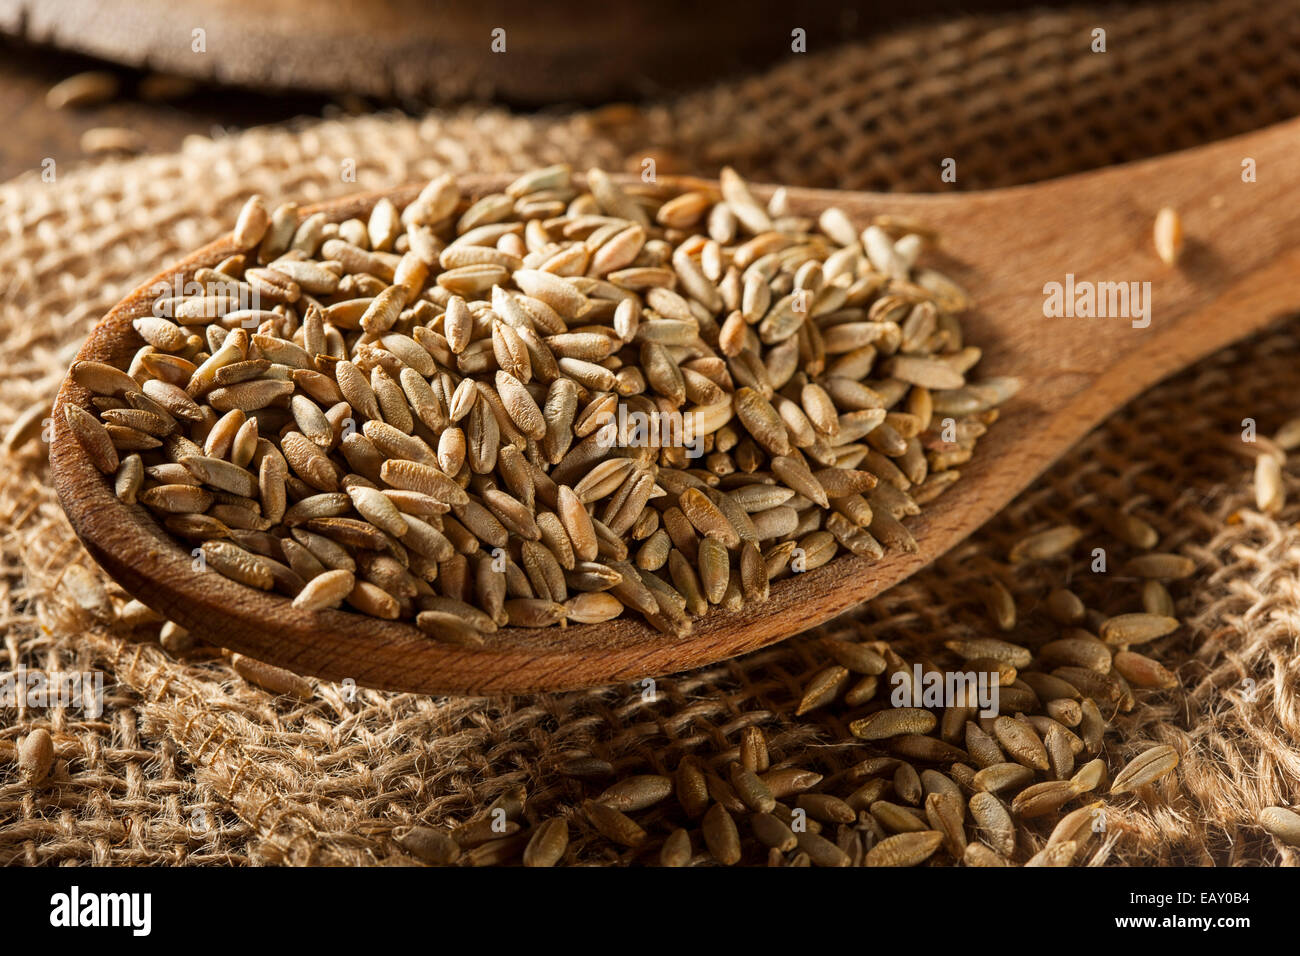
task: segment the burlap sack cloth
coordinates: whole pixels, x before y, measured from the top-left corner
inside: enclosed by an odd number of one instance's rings
[[[0,383],[0,426],[51,397],[87,330],[118,298],[169,261],[228,227],[250,192],[306,201],[428,177],[440,170],[507,170],[556,161],[634,169],[651,154],[661,169],[709,173],[728,162],[755,180],[854,188],[935,189],[940,159],[958,158],[959,188],[1000,187],[1147,155],[1250,129],[1300,112],[1300,7],[1235,0],[1207,6],[968,18],[786,63],[766,74],[655,107],[525,119],[494,110],[332,120],[188,143],[180,154],[59,171],[53,185],[29,175],[0,189],[0,324],[6,369]],[[174,661],[156,644],[96,628],[60,581],[69,564],[89,564],[47,484],[43,445],[36,441],[0,462],[4,669],[104,670],[108,707],[98,719],[73,709],[0,709],[0,861],[7,863],[409,863],[390,833],[413,821],[441,827],[467,820],[512,786],[526,785],[530,821],[571,811],[610,782],[564,774],[574,757],[606,761],[617,774],[670,771],[684,753],[725,761],[748,724],[766,731],[774,763],[819,770],[826,792],[847,793],[835,774],[871,752],[850,736],[838,706],[793,716],[806,679],[830,661],[811,635],[750,656],[661,681],[653,703],[635,686],[514,699],[442,699],[362,691],[352,703],[327,684],[305,705],[278,699],[241,679],[209,650]],[[1198,571],[1172,587],[1184,626],[1150,650],[1179,674],[1181,689],[1140,693],[1136,709],[1115,719],[1104,752],[1112,772],[1154,742],[1174,745],[1181,766],[1144,799],[1112,799],[1109,830],[1081,857],[1090,863],[1298,863],[1300,854],[1269,837],[1255,822],[1261,807],[1300,804],[1300,670],[1299,506],[1268,518],[1253,507],[1251,460],[1223,451],[1250,417],[1264,435],[1300,411],[1294,385],[1300,350],[1296,325],[1284,324],[1152,390],[1106,424],[962,548],[857,613],[857,628],[915,651],[956,636],[989,632],[971,584],[993,572],[1014,590],[1025,635],[1043,627],[1040,605],[1049,588],[1066,582],[1103,613],[1139,609],[1136,581],[1090,573],[1085,559],[1094,545],[1126,553],[1088,518],[1099,503],[1131,510],[1159,528],[1162,549],[1192,556]],[[1065,521],[1088,531],[1071,559],[1011,572],[1006,550],[1019,535]],[[13,745],[36,725],[55,734],[55,782],[34,792],[19,782]],[[613,846],[573,812],[568,862],[654,860]],[[659,840],[667,831],[667,805],[635,816]],[[1107,54],[1088,52],[1093,28],[1107,29]],[[1042,846],[1043,835],[1025,836],[1017,860]],[[356,184],[340,181],[343,161],[356,161]],[[1292,501],[1300,502],[1296,472],[1286,471]]]

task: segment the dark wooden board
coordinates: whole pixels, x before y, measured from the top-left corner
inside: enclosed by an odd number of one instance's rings
[[[38,0],[0,0],[0,32],[121,63],[252,88],[362,94],[396,102],[494,98],[517,104],[591,103],[661,94],[747,70],[765,69],[791,54],[791,30],[804,29],[810,54],[916,17],[1030,6],[1029,0],[913,0],[908,4],[871,0],[856,4],[818,3],[792,5],[788,0],[618,0],[550,0],[528,3],[506,0],[460,3],[437,0]],[[493,30],[506,30],[506,52],[492,51]],[[193,30],[205,30],[206,52],[193,52]]]
[[[39,172],[44,159],[53,158],[59,169],[98,158],[82,152],[81,134],[96,127],[125,127],[139,133],[147,153],[175,152],[188,135],[212,136],[216,130],[231,130],[284,121],[300,115],[319,115],[330,99],[301,93],[271,96],[250,91],[231,92],[205,86],[175,102],[145,102],[135,95],[136,86],[144,72],[127,68],[110,68],[121,77],[122,95],[110,102],[89,108],[53,110],[46,105],[46,93],[53,85],[80,71],[105,69],[105,64],[83,55],[37,48],[0,36],[0,126],[6,133],[0,140],[0,183],[26,172]]]

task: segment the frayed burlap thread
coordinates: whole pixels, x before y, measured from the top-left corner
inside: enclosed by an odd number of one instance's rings
[[[635,815],[653,838],[641,852],[619,848],[595,833],[577,808],[619,775],[671,771],[686,754],[724,770],[747,726],[763,729],[774,765],[807,768],[824,776],[817,789],[844,797],[853,788],[846,771],[874,751],[850,736],[847,710],[836,705],[794,715],[807,681],[830,662],[818,639],[841,628],[919,655],[953,638],[990,633],[974,587],[993,573],[1013,591],[1021,617],[1011,639],[1035,642],[1046,630],[1041,604],[1050,588],[1068,582],[1093,609],[1109,614],[1140,609],[1139,583],[1118,573],[1129,552],[1091,519],[1099,504],[1135,511],[1160,531],[1160,549],[1191,556],[1197,571],[1171,587],[1184,626],[1150,648],[1181,680],[1172,692],[1139,692],[1132,712],[1114,715],[1103,753],[1112,774],[1151,744],[1172,744],[1182,757],[1175,773],[1138,794],[1106,799],[1106,827],[1080,858],[1090,864],[1300,864],[1300,851],[1280,845],[1256,823],[1264,806],[1300,804],[1300,474],[1290,465],[1283,476],[1293,504],[1274,517],[1254,510],[1250,460],[1232,451],[1247,417],[1266,435],[1295,414],[1300,324],[1288,321],[1151,391],[1117,414],[976,535],[929,569],[825,629],[736,660],[643,684],[507,699],[442,699],[318,685],[309,702],[280,700],[239,678],[212,647],[172,658],[149,632],[119,633],[81,610],[63,579],[69,565],[92,567],[50,491],[41,441],[0,460],[0,611],[6,669],[99,670],[105,674],[105,713],[93,717],[73,708],[0,708],[0,864],[412,864],[391,836],[402,825],[452,826],[472,818],[516,785],[528,790],[527,822],[570,817],[569,863],[651,862],[674,817],[665,804]],[[654,107],[523,118],[494,109],[339,119],[188,142],[180,153],[59,171],[54,184],[28,176],[0,188],[0,331],[8,350],[0,391],[0,429],[52,396],[90,325],[141,279],[228,227],[249,193],[308,202],[454,170],[503,171],[551,161],[634,169],[650,154],[664,170],[710,171],[731,162],[755,180],[852,187],[935,188],[935,157],[959,155],[959,187],[1007,185],[1135,157],[1254,127],[1300,111],[1296,13],[1241,1],[1188,7],[1174,20],[1153,11],[1077,10],[1021,19],[973,17],[931,30],[913,29]],[[1086,531],[1069,557],[1013,569],[1006,552],[1021,535],[1067,521]],[[57,759],[48,785],[29,789],[16,772],[16,744],[36,726],[54,734]],[[1251,98],[1223,78],[1225,62],[1266,63],[1276,96]],[[1108,74],[1079,52],[1095,23],[1109,28]],[[1015,856],[1022,861],[1044,845],[1049,828],[1028,828]],[[1155,86],[1204,82],[1204,96],[1157,97]],[[1093,547],[1111,553],[1108,575],[1089,571]],[[1116,123],[1115,110],[1135,101],[1146,120]],[[344,163],[355,164],[355,183],[339,177]]]

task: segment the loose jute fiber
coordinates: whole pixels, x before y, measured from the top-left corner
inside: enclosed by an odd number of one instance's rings
[[[941,158],[957,158],[959,189],[1008,185],[1149,155],[1261,126],[1300,112],[1300,11],[1235,0],[1176,9],[1081,10],[1024,17],[978,17],[898,33],[858,47],[795,59],[762,75],[654,107],[523,118],[495,110],[340,119],[189,142],[180,153],[79,169],[57,157],[54,183],[32,174],[0,188],[0,322],[7,371],[0,381],[0,428],[50,400],[89,327],[141,279],[227,228],[250,193],[308,201],[425,178],[441,170],[503,171],[554,162],[636,169],[652,155],[662,171],[712,172],[729,163],[754,180],[852,188],[936,189]],[[211,647],[173,658],[154,642],[100,628],[74,599],[67,569],[93,566],[70,530],[50,488],[39,439],[0,459],[0,592],[5,670],[103,671],[106,709],[97,716],[69,707],[0,706],[0,863],[395,864],[414,862],[392,834],[415,823],[442,829],[471,819],[514,786],[527,788],[526,822],[569,815],[568,863],[651,862],[668,831],[663,808],[632,814],[653,836],[639,853],[602,837],[577,808],[621,775],[670,772],[687,753],[725,772],[747,726],[763,729],[773,764],[817,771],[819,792],[847,795],[853,767],[874,751],[850,735],[840,704],[794,716],[808,679],[832,661],[813,633],[725,664],[659,680],[652,696],[640,684],[511,699],[436,699],[319,685],[307,703],[278,698],[240,678]],[[1117,570],[1130,552],[1091,519],[1097,505],[1137,513],[1160,532],[1159,549],[1192,558],[1195,574],[1170,585],[1183,628],[1143,649],[1178,674],[1179,688],[1138,692],[1134,709],[1114,717],[1103,755],[1113,775],[1136,754],[1161,743],[1180,753],[1179,767],[1151,789],[1107,800],[1107,828],[1078,857],[1089,864],[1297,864],[1300,856],[1257,824],[1264,807],[1300,805],[1300,531],[1300,505],[1267,516],[1254,508],[1251,459],[1230,451],[1248,417],[1265,436],[1300,412],[1294,381],[1300,361],[1300,326],[1288,321],[1154,389],[1117,414],[964,546],[839,624],[913,654],[989,630],[975,586],[994,574],[1012,591],[1022,621],[1008,639],[1035,639],[1048,589],[1065,583],[1105,615],[1140,609],[1139,583]],[[1068,521],[1085,532],[1068,556],[1011,570],[1006,553],[1022,535]],[[55,765],[45,786],[30,789],[19,776],[16,744],[37,727],[54,735]],[[1050,827],[1022,835],[1018,862],[1042,847]],[[1108,575],[1089,570],[1093,547],[1113,554]],[[1300,501],[1300,476],[1289,466],[1282,477],[1291,502]],[[1089,53],[1092,29],[1106,28],[1108,53]],[[765,853],[747,847],[744,862],[763,862]]]

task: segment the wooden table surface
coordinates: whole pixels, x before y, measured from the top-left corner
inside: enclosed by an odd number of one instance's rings
[[[0,130],[0,183],[29,171],[38,171],[47,156],[63,166],[95,159],[81,149],[81,136],[96,127],[125,127],[140,133],[151,152],[174,152],[188,134],[210,135],[218,128],[230,130],[287,120],[299,115],[319,115],[333,104],[330,98],[306,95],[269,96],[255,92],[200,89],[187,97],[169,103],[145,102],[133,93],[142,72],[107,65],[83,56],[28,46],[0,37]],[[81,71],[106,69],[122,78],[122,93],[116,100],[99,106],[76,109],[52,109],[46,105],[46,92],[58,82]]]

